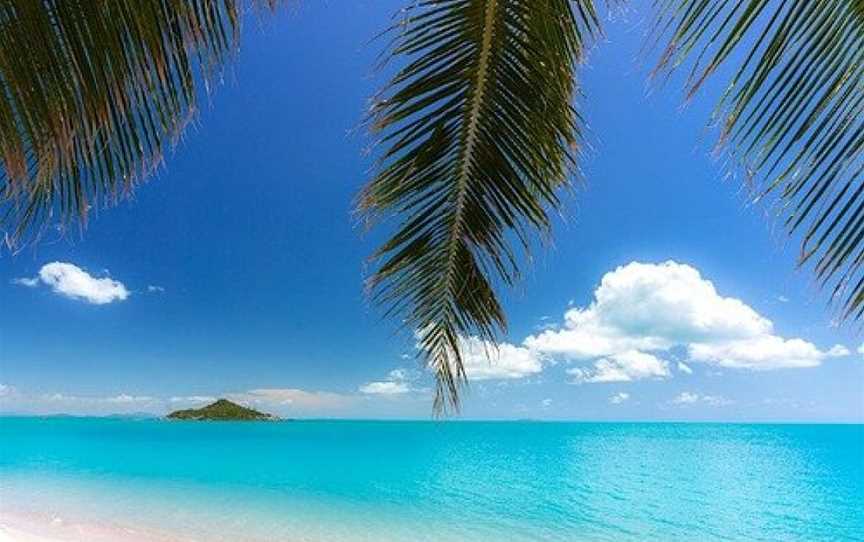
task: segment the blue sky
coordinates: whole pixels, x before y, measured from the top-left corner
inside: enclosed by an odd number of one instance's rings
[[[369,142],[358,127],[369,98],[383,80],[371,71],[378,49],[367,40],[384,26],[400,2],[354,2],[342,4],[308,3],[266,19],[247,18],[241,52],[220,86],[157,177],[137,191],[133,200],[98,213],[82,236],[46,237],[37,247],[0,258],[0,411],[98,413],[166,410],[225,395],[290,416],[430,417],[429,377],[418,369],[412,340],[363,297],[364,261],[386,232],[365,234],[352,215],[352,204],[372,165],[365,150]],[[463,415],[470,418],[861,421],[864,417],[864,363],[854,325],[831,326],[832,315],[810,274],[795,270],[796,244],[786,240],[763,206],[749,206],[737,180],[722,180],[720,164],[709,157],[712,137],[704,128],[719,87],[709,85],[702,97],[682,108],[680,80],[649,87],[639,54],[643,30],[638,13],[616,19],[581,75],[593,149],[583,163],[585,182],[567,195],[564,213],[556,222],[554,247],[539,250],[523,283],[504,296],[511,327],[496,368],[475,365]]]

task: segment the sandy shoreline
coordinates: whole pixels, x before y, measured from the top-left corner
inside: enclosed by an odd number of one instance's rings
[[[68,540],[64,540],[57,538],[49,538],[20,530],[20,529],[0,523],[0,542],[69,542]]]
[[[185,538],[168,536],[164,534],[106,524],[73,522],[60,518],[18,513],[12,514],[4,510],[0,514],[0,542],[167,542],[182,542]]]

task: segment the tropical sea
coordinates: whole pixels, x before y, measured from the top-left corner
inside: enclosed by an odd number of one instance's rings
[[[864,540],[864,425],[774,425],[631,423],[304,421],[245,423],[215,422],[170,422],[153,419],[64,418],[0,417],[0,525],[28,528],[56,540],[359,541],[788,540]]]

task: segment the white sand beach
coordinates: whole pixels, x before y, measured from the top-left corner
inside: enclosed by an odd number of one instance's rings
[[[0,542],[68,542],[57,538],[49,538],[20,530],[20,529],[6,525],[0,524]]]
[[[72,521],[58,517],[51,518],[34,515],[17,513],[13,514],[2,511],[0,515],[0,542],[166,542],[181,542],[182,539],[161,534],[117,526]]]

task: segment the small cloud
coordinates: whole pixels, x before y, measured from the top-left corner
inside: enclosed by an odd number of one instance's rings
[[[630,399],[629,393],[624,392],[620,392],[613,395],[609,398],[609,402],[613,404],[620,404]]]
[[[857,353],[863,355],[864,355],[864,343],[862,343],[857,349]]]
[[[165,288],[161,286],[155,285],[148,285],[147,288],[147,292],[152,293],[163,293],[165,292]]]
[[[389,372],[385,380],[381,381],[374,381],[359,386],[358,391],[363,394],[370,395],[400,395],[424,390],[413,387],[413,383],[419,376],[416,371],[413,371],[402,368],[398,368]]]
[[[43,266],[40,270],[37,277],[13,279],[13,283],[32,288],[37,286],[40,282],[50,287],[53,292],[68,298],[94,304],[104,304],[125,300],[130,294],[124,284],[107,276],[100,278],[94,277],[74,264],[62,262],[53,262]]]
[[[830,348],[826,353],[826,357],[845,357],[851,354],[850,350],[846,346],[838,344]]]
[[[377,381],[368,383],[359,387],[359,391],[364,394],[387,395],[395,395],[408,393],[412,391],[411,387],[406,382],[382,381]]]
[[[551,407],[553,403],[552,399],[548,398],[541,400],[541,407],[545,409],[547,409]]]
[[[701,395],[697,393],[687,392],[686,391],[681,393],[670,401],[674,404],[683,405],[688,405],[700,403],[712,406],[723,406],[733,404],[733,401],[730,400],[718,395]]]
[[[787,297],[782,295],[778,295],[776,299],[780,302],[783,303],[787,303],[791,300]]]
[[[693,373],[692,368],[689,367],[689,366],[682,362],[678,362],[677,367],[678,371],[689,375]]]
[[[116,396],[104,398],[103,400],[108,403],[112,403],[127,404],[135,403],[150,402],[154,400],[154,398],[147,396],[134,396],[126,394],[121,394]]]
[[[216,401],[217,398],[212,396],[204,396],[197,395],[193,396],[175,396],[170,398],[169,401],[171,403],[184,403],[195,404],[210,403]]]
[[[290,407],[295,410],[329,410],[345,406],[350,402],[350,397],[336,393],[315,391],[287,388],[268,388],[266,389],[255,389],[240,393],[228,394],[227,399],[246,405],[262,405],[266,407]]]
[[[697,402],[699,399],[699,395],[694,393],[688,392],[682,392],[676,397],[672,400],[673,403],[678,404],[691,404]]]
[[[4,384],[0,383],[0,398],[8,397],[12,396],[16,392],[15,388],[9,385]]]

